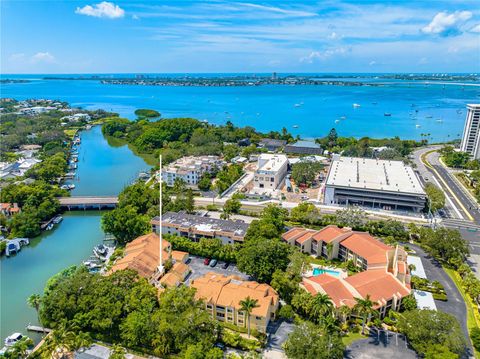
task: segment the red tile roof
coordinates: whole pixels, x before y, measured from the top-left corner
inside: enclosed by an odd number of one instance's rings
[[[303,282],[305,287],[307,288],[307,285],[311,286],[313,290],[315,284],[319,284],[322,288],[331,299],[337,308],[338,307],[345,305],[352,307],[356,304],[354,295],[349,288],[345,284],[342,279],[332,276],[328,274],[321,274],[321,275],[304,278]],[[318,292],[316,290],[315,294]]]
[[[294,227],[282,235],[282,239],[288,241],[291,239],[301,235],[307,231],[306,229],[298,227]]]
[[[317,232],[313,237],[314,240],[318,241],[322,241],[326,243],[329,243],[340,236],[345,234],[346,233],[351,232],[351,229],[347,228],[340,228],[336,226],[332,225],[329,225]]]
[[[298,238],[295,238],[295,241],[300,244],[302,244],[306,241],[312,238],[312,236],[317,232],[313,230],[305,230],[305,232],[301,234]]]
[[[382,300],[389,301],[396,293],[402,297],[409,295],[410,293],[409,289],[402,285],[400,281],[395,278],[392,274],[387,272],[382,269],[376,270],[369,270],[356,274],[345,279],[345,281],[354,287],[364,298],[368,295],[370,295],[371,300],[375,302]]]
[[[388,251],[393,249],[393,248],[377,240],[369,234],[364,232],[354,232],[340,243],[341,245],[348,249],[357,255],[365,259],[369,265],[372,264],[380,264],[387,263],[388,259],[387,255]]]

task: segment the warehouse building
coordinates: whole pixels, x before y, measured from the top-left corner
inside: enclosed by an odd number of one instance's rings
[[[334,156],[327,178],[325,186],[324,203],[328,205],[334,204],[347,205],[355,205],[388,210],[405,210],[418,212],[424,209],[426,202],[426,195],[417,176],[411,167],[406,165],[401,161],[396,161]]]

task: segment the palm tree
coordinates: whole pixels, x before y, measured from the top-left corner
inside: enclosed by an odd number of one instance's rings
[[[341,322],[344,323],[348,320],[347,319],[351,313],[351,308],[346,305],[341,305],[337,310],[337,315],[341,318]]]
[[[359,298],[355,298],[356,302],[355,307],[354,305],[354,310],[358,315],[362,316],[362,334],[366,335],[365,334],[365,328],[367,320],[368,319],[369,320],[372,315],[376,314],[376,310],[373,307],[374,303],[370,300],[370,295],[366,295],[365,299]]]
[[[68,326],[63,323],[57,329],[53,330],[47,338],[44,346],[46,351],[49,355],[48,356],[54,359],[61,359],[65,356],[75,348],[75,341],[76,337],[74,333]]]
[[[74,341],[72,346],[72,350],[83,350],[89,347],[92,343],[92,339],[89,333],[81,332],[79,332],[79,333],[75,335]]]
[[[39,315],[39,311],[41,303],[42,300],[40,295],[38,294],[31,294],[27,299],[27,304],[31,307],[35,309],[37,315],[37,319],[40,325],[42,326],[43,336],[45,335],[45,328],[44,328]]]
[[[259,306],[258,304],[258,300],[250,298],[248,295],[245,299],[240,301],[239,303],[241,307],[241,309],[247,316],[247,323],[248,337],[250,337],[250,315],[253,309]]]
[[[317,293],[312,299],[310,310],[310,317],[311,317],[318,322],[322,321],[324,317],[332,315],[333,311],[333,304],[330,298],[327,294]]]
[[[24,337],[13,345],[8,353],[9,354],[10,354],[12,358],[26,358],[28,355],[28,349],[33,346],[33,342],[31,338]]]
[[[125,358],[126,350],[121,346],[122,345],[114,344],[111,349],[109,359],[123,359]]]

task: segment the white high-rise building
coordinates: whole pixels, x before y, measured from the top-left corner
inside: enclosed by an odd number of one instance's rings
[[[473,159],[480,159],[480,104],[467,104],[467,112],[464,130],[462,139],[461,144],[461,151],[469,153]]]

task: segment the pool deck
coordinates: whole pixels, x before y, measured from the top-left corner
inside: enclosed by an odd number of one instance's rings
[[[314,273],[315,269],[323,270],[328,271],[333,271],[339,273],[339,274],[340,275],[336,276],[327,272],[327,274],[344,279],[348,277],[348,273],[344,270],[340,268],[337,268],[328,266],[324,266],[316,264],[311,264],[312,269],[308,271],[303,274],[304,277],[309,277],[316,276]]]

